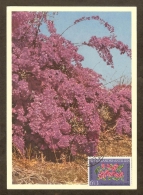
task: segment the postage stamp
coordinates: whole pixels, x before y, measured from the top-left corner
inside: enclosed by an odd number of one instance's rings
[[[89,185],[92,186],[130,186],[131,184],[131,159],[126,157],[127,158],[122,157],[118,158],[112,157],[104,157],[100,162],[96,163],[98,159],[94,158],[90,158],[88,159],[89,163],[89,172],[88,176],[89,178]]]

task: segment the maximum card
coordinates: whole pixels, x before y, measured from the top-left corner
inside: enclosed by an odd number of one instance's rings
[[[136,79],[137,77],[137,40],[136,33],[137,29],[136,7],[19,7],[8,6],[7,9],[7,163],[7,189],[89,189],[137,189],[137,122],[136,117],[137,113],[136,109],[137,99],[136,95],[137,85]]]

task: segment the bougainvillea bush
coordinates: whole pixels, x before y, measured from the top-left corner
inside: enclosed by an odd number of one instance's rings
[[[57,33],[53,21],[49,20],[46,12],[12,12],[12,88],[12,115],[13,121],[12,130],[13,144],[22,155],[25,155],[26,143],[30,142],[35,144],[39,150],[50,150],[54,152],[69,148],[72,155],[81,152],[91,156],[96,154],[97,145],[102,124],[106,122],[101,114],[102,108],[106,106],[111,109],[116,118],[116,131],[121,134],[124,133],[131,134],[131,86],[117,86],[112,89],[108,90],[101,84],[102,76],[90,69],[82,67],[83,56],[77,53],[79,48],[61,35]],[[112,48],[118,49],[122,55],[125,53],[131,58],[131,50],[122,42],[117,40],[114,34],[114,28],[98,16],[80,18],[72,24],[77,26],[78,23],[87,20],[95,20],[95,22],[99,22],[109,30],[111,36],[102,38],[94,36],[87,42],[81,43],[97,50],[101,58],[109,65],[113,68],[112,56],[110,52]],[[50,34],[49,36],[43,35],[40,31],[40,26],[42,23],[46,24]]]

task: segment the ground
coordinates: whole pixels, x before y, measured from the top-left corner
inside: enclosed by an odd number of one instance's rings
[[[46,161],[42,159],[26,159],[18,158],[18,156],[13,153],[13,168],[12,172],[13,180],[13,184],[87,184],[88,180],[88,167],[84,160],[76,160],[71,162],[67,162],[57,163]],[[132,142],[130,137],[126,135],[124,135],[120,136],[115,134],[111,129],[100,133],[100,137],[98,147],[98,152],[97,156],[108,156],[106,157],[115,156],[132,156]]]

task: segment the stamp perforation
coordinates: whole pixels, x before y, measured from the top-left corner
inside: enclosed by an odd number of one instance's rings
[[[97,156],[96,158],[88,157],[89,165],[93,163],[93,166],[89,166],[88,175],[88,185],[91,186],[131,186],[132,184],[132,174],[131,169],[132,171],[131,164],[131,157],[105,157],[100,161],[96,164],[95,162],[97,161]]]

